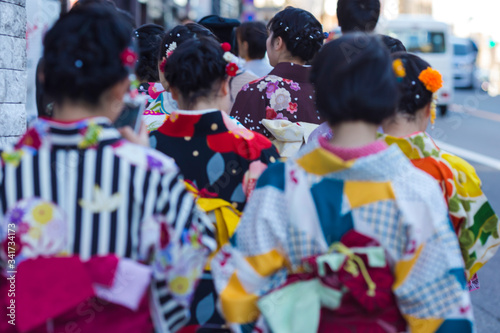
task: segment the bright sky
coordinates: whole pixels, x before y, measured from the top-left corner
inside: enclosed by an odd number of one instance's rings
[[[487,36],[491,36],[500,42],[500,0],[433,0],[433,9],[434,17],[438,20],[444,21],[453,24],[457,35],[467,36],[472,32],[479,32]]]

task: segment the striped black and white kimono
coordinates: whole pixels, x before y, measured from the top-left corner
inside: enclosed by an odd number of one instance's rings
[[[34,199],[57,207],[65,216],[64,243],[56,255],[78,255],[83,262],[93,257],[111,254],[147,264],[152,268],[153,276],[150,289],[150,307],[156,332],[174,332],[184,325],[187,319],[190,299],[207,257],[216,247],[213,226],[204,214],[197,209],[192,196],[187,192],[182,178],[173,160],[155,150],[136,145],[122,139],[118,131],[111,126],[108,118],[91,118],[75,122],[67,123],[41,119],[30,129],[14,148],[1,152],[0,185],[0,219],[2,223],[0,235],[5,243],[7,236],[5,223],[16,223],[15,216],[17,207],[27,207],[26,201]],[[24,223],[17,225],[20,242],[28,242],[33,234],[30,230],[39,220],[41,229],[48,224],[47,214],[52,217],[52,208],[40,208],[32,209],[32,225]],[[30,255],[23,249],[16,255],[20,262]],[[0,262],[5,269],[8,259],[4,254]],[[48,229],[42,229],[42,238]]]

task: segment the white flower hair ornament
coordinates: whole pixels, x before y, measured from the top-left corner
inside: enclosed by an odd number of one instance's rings
[[[177,47],[177,43],[175,42],[173,42],[165,45],[167,48],[165,56],[163,59],[162,63],[160,65],[160,70],[163,74],[165,72],[165,68],[168,57],[170,57],[174,51]]]

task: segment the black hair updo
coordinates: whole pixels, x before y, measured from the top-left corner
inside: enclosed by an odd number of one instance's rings
[[[309,12],[302,9],[292,7],[288,7],[277,13],[269,22],[267,26],[268,31],[273,34],[273,39],[281,37],[292,56],[301,58],[305,62],[312,60],[323,44],[325,37],[320,22]]]
[[[204,37],[211,37],[215,39],[216,37],[210,30],[199,24],[195,23],[189,23],[185,25],[179,25],[173,28],[165,34],[160,46],[160,51],[158,55],[158,61],[161,61],[166,55],[168,47],[174,42],[178,46],[188,40],[193,39]]]
[[[398,101],[398,91],[397,80],[393,70],[391,57],[387,48],[376,35],[363,33],[348,33],[326,44],[318,54],[313,64],[311,72],[311,80],[316,90],[316,104],[321,115],[332,125],[348,121],[362,121],[373,124],[380,125],[385,119],[394,115]]]
[[[412,115],[415,115],[417,111],[423,108],[431,102],[434,94],[426,88],[424,84],[419,79],[420,73],[430,67],[431,67],[429,63],[417,56],[409,53],[399,52],[392,55],[393,60],[400,59],[405,69],[406,75],[399,79],[400,101],[397,109],[399,113],[404,113]]]
[[[147,24],[138,28],[134,33],[138,43],[139,55],[138,63],[136,69],[136,73],[139,79],[140,79],[144,82],[159,82],[158,63],[157,55],[159,54],[162,40],[165,34],[163,27],[155,24]]]
[[[381,6],[379,0],[339,0],[337,6],[337,15],[340,26],[343,33],[352,32],[373,32],[379,19]]]
[[[214,84],[227,78],[226,67],[227,63],[223,58],[224,52],[219,42],[215,38],[203,37],[202,38],[189,40],[189,43],[184,43],[177,47],[173,53],[168,58],[166,62],[165,73],[165,77],[169,85],[179,91],[184,100],[194,104],[198,98],[210,96],[215,89]]]
[[[73,9],[67,14],[61,17],[47,33],[44,40],[44,84],[45,92],[59,104],[66,99],[75,102],[82,102],[94,106],[98,105],[101,95],[108,89],[128,76],[128,70],[122,62],[120,57],[122,53],[131,43],[131,36],[128,24],[114,9],[98,4],[91,4]]]
[[[391,37],[387,35],[381,35],[382,41],[386,46],[389,50],[391,54],[399,52],[405,52],[407,51],[404,45],[399,39]]]

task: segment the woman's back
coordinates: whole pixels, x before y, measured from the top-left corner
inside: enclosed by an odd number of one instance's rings
[[[151,140],[157,149],[175,160],[186,180],[192,182],[194,186],[200,190],[208,191],[207,194],[217,197],[232,203],[233,207],[242,211],[248,197],[255,186],[256,180],[260,174],[268,165],[277,161],[279,156],[269,140],[261,135],[237,126],[224,112],[216,110],[200,111],[176,111],[171,116],[157,131],[151,133]]]
[[[243,323],[240,319],[251,316],[244,310],[253,308],[252,298],[267,292],[271,288],[282,285],[291,275],[304,272],[304,260],[327,253],[331,245],[342,240],[350,232],[354,231],[377,242],[384,249],[395,279],[392,290],[398,302],[398,307],[413,332],[429,332],[419,329],[428,317],[445,320],[459,307],[467,308],[468,302],[463,300],[465,280],[460,254],[456,240],[447,218],[445,205],[438,187],[429,176],[415,168],[395,146],[380,153],[346,162],[322,148],[311,146],[296,158],[270,167],[260,178],[257,187],[241,221],[234,240],[235,248],[225,247],[216,258],[217,265],[212,265],[221,297],[222,307],[230,323]],[[246,291],[237,298],[234,293],[239,283]],[[246,277],[256,275],[263,282],[249,282]],[[333,310],[342,311],[344,305],[341,301]],[[462,314],[463,319],[471,318],[471,312],[467,311]],[[438,307],[430,297],[443,300]],[[250,321],[258,318],[253,316]]]

